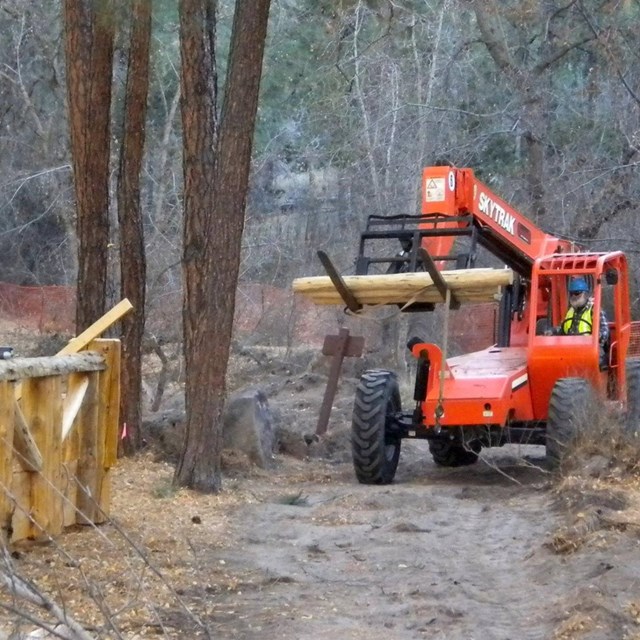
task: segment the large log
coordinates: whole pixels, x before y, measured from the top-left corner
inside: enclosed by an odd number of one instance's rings
[[[105,369],[105,360],[101,354],[93,352],[82,352],[84,353],[59,356],[24,358],[14,358],[10,360],[0,360],[0,380],[14,381],[27,378],[65,375],[74,372],[100,371]]]
[[[397,304],[405,304],[409,302],[434,303],[444,302],[443,298],[429,274],[425,272],[414,273],[349,276],[343,276],[344,282],[361,305]],[[442,277],[459,302],[489,302],[499,298],[501,287],[513,284],[513,271],[509,269],[466,269],[451,271],[442,271]],[[328,276],[297,278],[293,282],[293,290],[322,305],[343,304],[342,299]]]

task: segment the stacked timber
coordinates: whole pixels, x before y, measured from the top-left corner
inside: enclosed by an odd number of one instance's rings
[[[415,272],[413,273],[349,276],[343,276],[344,283],[361,305],[370,305],[428,303],[437,303],[445,301],[442,295],[427,272]],[[440,272],[444,281],[459,302],[487,302],[500,300],[501,288],[513,283],[513,271],[509,269],[472,268]],[[320,305],[337,305],[344,304],[331,279],[327,276],[296,278],[292,284],[294,292],[299,293]]]

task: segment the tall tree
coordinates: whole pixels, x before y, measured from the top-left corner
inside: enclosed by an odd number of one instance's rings
[[[224,97],[219,123],[217,116],[217,70],[215,54],[216,28],[216,0],[180,0],[181,79],[183,138],[184,192],[183,276],[184,280],[184,343],[186,367],[186,435],[180,461],[176,469],[175,482],[198,490],[216,492],[221,488],[220,459],[222,436],[222,413],[225,396],[225,382],[231,339],[253,136],[270,4],[270,0],[236,0]]]
[[[78,263],[76,327],[79,332],[105,313],[107,270],[107,256],[109,237],[109,171],[110,149],[110,118],[114,32],[113,0],[65,0],[64,9],[67,84],[72,157],[76,203],[76,223],[78,247]]]
[[[122,388],[120,412],[122,424],[127,425],[127,437],[122,440],[125,453],[131,454],[141,447],[141,351],[145,320],[146,259],[140,198],[140,178],[145,142],[145,129],[149,80],[149,57],[151,26],[151,0],[131,0],[131,31],[125,97],[123,131],[118,176],[118,216],[120,231],[120,252],[121,294],[131,301],[136,311],[123,319],[123,354],[121,378]]]

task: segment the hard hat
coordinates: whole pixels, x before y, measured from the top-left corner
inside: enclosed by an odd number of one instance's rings
[[[576,293],[589,292],[590,288],[587,282],[584,278],[580,277],[576,277],[571,280],[569,286],[569,293]]]

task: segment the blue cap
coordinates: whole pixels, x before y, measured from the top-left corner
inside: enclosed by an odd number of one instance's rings
[[[569,293],[576,293],[589,292],[590,288],[587,282],[584,278],[580,277],[576,277],[571,280],[569,286]]]

